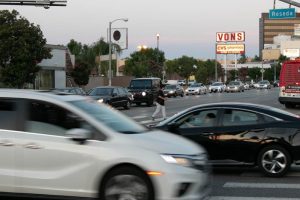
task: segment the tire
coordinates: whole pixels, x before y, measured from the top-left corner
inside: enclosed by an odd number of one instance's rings
[[[288,108],[295,108],[295,104],[291,103],[285,103],[285,107]]]
[[[131,104],[129,100],[125,103],[127,104],[123,107],[128,110],[129,110],[131,106]]]
[[[271,145],[266,147],[261,150],[258,156],[257,163],[259,168],[266,176],[271,177],[281,177],[286,174],[290,167],[291,163],[291,159],[290,155],[287,150],[280,146],[276,145]]]
[[[132,200],[154,200],[154,191],[151,183],[149,179],[145,173],[135,168],[124,167],[120,167],[108,173],[104,178],[101,185],[100,189],[99,200],[119,200],[123,199]]]
[[[150,107],[153,105],[153,99],[149,99],[147,103],[147,106]]]

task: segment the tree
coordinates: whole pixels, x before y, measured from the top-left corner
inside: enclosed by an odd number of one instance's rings
[[[262,60],[261,59],[259,56],[255,55],[255,56],[252,60],[253,62],[257,62]]]
[[[131,54],[130,53],[130,58],[126,59],[125,66],[124,70],[125,74],[130,75],[137,77],[147,77],[151,76],[158,77],[162,77],[162,70],[165,59],[164,52],[160,51],[157,49],[148,48],[146,49],[142,49]]]
[[[245,54],[242,54],[238,61],[238,63],[242,64],[245,63],[246,63],[247,59]]]
[[[78,60],[75,66],[75,67],[71,73],[71,75],[74,79],[75,83],[79,85],[79,86],[83,86],[88,84],[89,80],[90,68],[89,68],[87,63]]]
[[[46,48],[46,40],[43,36],[43,34],[38,25],[36,26],[23,17],[19,16],[19,14],[15,9],[11,12],[7,10],[2,10],[4,11],[0,11],[0,75],[2,82],[8,86],[13,87],[23,88],[25,83],[34,83],[36,74],[40,69],[40,67],[36,65],[44,59],[51,58],[50,49]]]

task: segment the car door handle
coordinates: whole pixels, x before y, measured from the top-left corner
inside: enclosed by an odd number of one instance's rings
[[[204,132],[203,135],[206,136],[211,136],[215,134],[211,132],[210,132]]]
[[[30,149],[41,149],[42,147],[34,143],[27,143],[29,144],[25,144],[24,147]]]
[[[10,146],[14,146],[14,143],[13,143],[9,141],[8,141],[4,140],[6,141],[1,141],[0,144],[1,146],[5,146],[9,147]]]
[[[262,128],[263,129],[253,129],[250,131],[255,132],[260,132],[266,130]]]

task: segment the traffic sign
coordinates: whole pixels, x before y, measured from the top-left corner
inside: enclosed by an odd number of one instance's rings
[[[284,9],[271,9],[269,12],[269,19],[283,19],[296,18],[296,13],[295,8],[288,8]]]

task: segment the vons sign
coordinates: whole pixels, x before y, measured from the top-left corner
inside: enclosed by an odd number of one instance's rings
[[[241,31],[239,32],[217,32],[216,35],[216,41],[219,42],[241,42],[245,41],[245,32]]]

